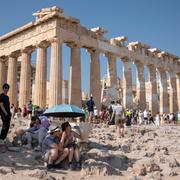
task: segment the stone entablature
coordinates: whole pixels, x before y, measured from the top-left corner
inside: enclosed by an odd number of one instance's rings
[[[89,30],[81,25],[79,20],[65,15],[64,14],[62,9],[55,7],[50,8],[46,8],[33,14],[37,17],[35,22],[28,23],[28,24],[9,33],[0,37],[0,56],[7,56],[11,53],[25,48],[29,46],[35,46],[42,41],[48,41],[55,37],[59,37],[64,42],[74,42],[78,44],[85,48],[92,48],[99,49],[103,53],[113,53],[115,56],[120,58],[127,57],[128,59],[137,60],[144,64],[149,65],[154,64],[157,68],[162,66],[161,60],[165,66],[166,69],[175,71],[176,73],[180,72],[180,62],[178,61],[179,57],[164,52],[158,51],[160,53],[152,52],[149,45],[138,42],[129,43],[128,48],[125,45],[126,37],[121,37],[113,38],[109,41],[102,36],[108,31],[100,27]],[[167,54],[162,56],[163,53]]]

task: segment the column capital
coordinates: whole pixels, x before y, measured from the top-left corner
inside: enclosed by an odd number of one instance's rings
[[[87,50],[90,54],[94,54],[95,53],[100,54],[100,50],[92,48],[87,48]]]
[[[44,40],[46,41],[36,42],[36,48],[47,48],[50,44],[51,41],[48,41]],[[53,40],[52,39],[52,41],[53,41]]]
[[[58,37],[53,37],[47,40],[47,41],[51,43],[52,43],[56,42],[60,44],[64,42],[64,40]]]
[[[137,65],[141,65],[144,64],[140,61],[136,59],[135,58],[134,63]]]
[[[1,56],[0,59],[1,62],[6,62],[8,60],[8,56]]]
[[[81,43],[73,42],[74,41],[70,42],[67,42],[67,46],[70,48],[75,48],[75,47],[79,48],[83,47],[79,44]]]
[[[19,57],[21,53],[20,54],[20,50],[14,52],[11,52],[9,55],[9,57],[14,58],[18,58]]]
[[[28,46],[28,47],[23,48],[25,49],[21,49],[21,53],[25,53],[30,54],[34,51],[34,47],[32,46]]]
[[[126,57],[124,57],[120,59],[124,62],[126,62],[130,61],[130,58]]]

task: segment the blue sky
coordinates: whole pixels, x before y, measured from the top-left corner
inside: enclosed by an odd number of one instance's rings
[[[81,24],[89,28],[100,26],[108,30],[106,37],[110,38],[124,35],[128,37],[128,42],[135,41],[140,41],[150,45],[180,56],[180,0],[1,0],[0,9],[0,36],[35,19],[31,14],[36,11],[44,7],[58,6],[64,9],[65,14],[78,18],[81,22]],[[82,53],[82,90],[88,91],[89,87],[89,64],[90,56],[83,48]],[[70,50],[65,46],[63,46],[63,79],[69,79],[69,67]],[[102,55],[100,56],[101,70],[101,77],[103,77],[106,72],[107,65],[106,58]],[[122,66],[121,61],[117,60],[118,70],[118,76],[121,77],[122,73]],[[32,58],[35,64],[35,54],[34,52]],[[133,75],[135,71],[135,69],[133,65]],[[49,48],[48,50],[48,59],[49,57]],[[135,78],[133,78],[133,82],[135,82]]]

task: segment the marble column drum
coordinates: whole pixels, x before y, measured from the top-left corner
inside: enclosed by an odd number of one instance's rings
[[[137,81],[136,90],[136,94],[138,102],[138,107],[139,105],[140,110],[142,110],[146,109],[146,100],[145,85],[144,70],[144,64],[136,62],[135,65],[136,63],[136,69],[137,69],[136,73]]]
[[[0,58],[0,93],[2,91],[2,87],[3,85],[6,81],[5,76],[6,72],[5,61],[4,63],[3,59]]]
[[[92,95],[95,103],[95,105],[99,111],[101,108],[101,90],[100,73],[100,68],[99,55],[99,51],[97,50],[89,50],[91,56],[90,65],[90,95]]]
[[[169,113],[169,102],[168,104],[169,100],[168,96],[167,83],[167,78],[166,71],[161,69],[159,69],[160,81],[160,86],[159,93],[160,91],[159,100],[159,108],[160,114],[167,113]]]
[[[69,104],[72,104],[80,107],[82,106],[82,102],[81,81],[81,56],[80,47],[77,45],[72,43],[67,45],[71,48],[71,52],[70,69],[70,89]]]
[[[180,73],[178,74],[176,74],[176,79],[177,77],[176,81],[177,85],[177,94],[178,106],[178,110],[180,113]]]
[[[10,104],[14,104],[16,107],[17,103],[17,57],[13,56],[9,56],[8,63],[8,69],[7,82],[10,86],[10,88],[8,94],[10,100]]]
[[[42,44],[38,44],[40,45],[37,45],[37,55],[36,66],[35,83],[35,96],[34,103],[42,108],[46,107],[46,90],[47,70],[47,46]]]
[[[117,87],[117,71],[116,58],[115,56],[111,54],[108,54],[106,55],[108,59],[108,75],[110,79],[110,87]]]
[[[68,99],[68,80],[63,80],[62,83],[62,103],[67,104],[68,104],[69,100]]]
[[[31,93],[31,54],[32,50],[23,50],[21,56],[21,65],[20,82],[20,86],[19,91],[20,89],[19,98],[19,107],[21,108],[25,105],[27,104],[30,99]]]
[[[51,56],[50,73],[50,78],[49,95],[50,99],[49,100],[49,107],[62,103],[62,43],[59,39],[53,38],[55,39],[51,40]]]
[[[149,110],[150,110],[152,115],[155,115],[159,110],[158,102],[157,87],[156,71],[156,70],[155,66],[151,65],[152,66],[148,66],[149,72],[148,70],[149,74],[149,89],[150,91],[148,99],[149,105]]]
[[[125,58],[122,59],[123,65],[123,104],[124,108],[126,108],[131,109],[133,106],[133,101],[132,86],[132,63],[129,59]]]
[[[177,86],[176,81],[176,76],[174,72],[169,72],[170,82],[170,86],[169,101],[169,105],[170,113],[176,113],[178,109],[177,100],[177,89],[176,84]]]

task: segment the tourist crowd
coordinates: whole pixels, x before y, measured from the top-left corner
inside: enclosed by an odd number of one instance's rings
[[[21,129],[16,133],[21,136],[21,140],[24,148],[31,149],[42,152],[42,158],[46,163],[47,168],[50,169],[56,168],[61,166],[61,162],[64,160],[68,161],[68,166],[70,170],[81,169],[81,162],[80,149],[77,142],[77,139],[83,139],[81,130],[78,125],[75,130],[71,128],[71,124],[67,121],[64,121],[61,125],[61,127],[53,125],[47,117],[42,115],[46,108],[41,108],[33,105],[31,99],[26,106],[24,105],[23,109],[17,108],[12,104],[10,108],[9,99],[7,93],[10,88],[8,84],[3,84],[3,92],[0,96],[0,113],[3,124],[1,131],[0,138],[0,144],[4,144],[10,127],[11,115],[13,119],[21,116],[25,119],[29,117],[30,121],[29,127],[25,129]],[[151,111],[145,109],[144,111],[131,109],[125,109],[119,101],[112,101],[107,107],[103,106],[100,112],[96,107],[92,95],[86,104],[86,108],[84,109],[85,115],[84,121],[91,123],[103,125],[101,124],[105,124],[106,128],[112,125],[116,125],[117,129],[117,134],[120,138],[124,137],[124,127],[131,127],[131,125],[147,125],[151,124],[154,126],[160,126],[163,122],[168,123],[172,123],[176,124],[179,119],[180,121],[180,113],[173,113],[160,115],[158,112],[156,115],[152,115]]]

